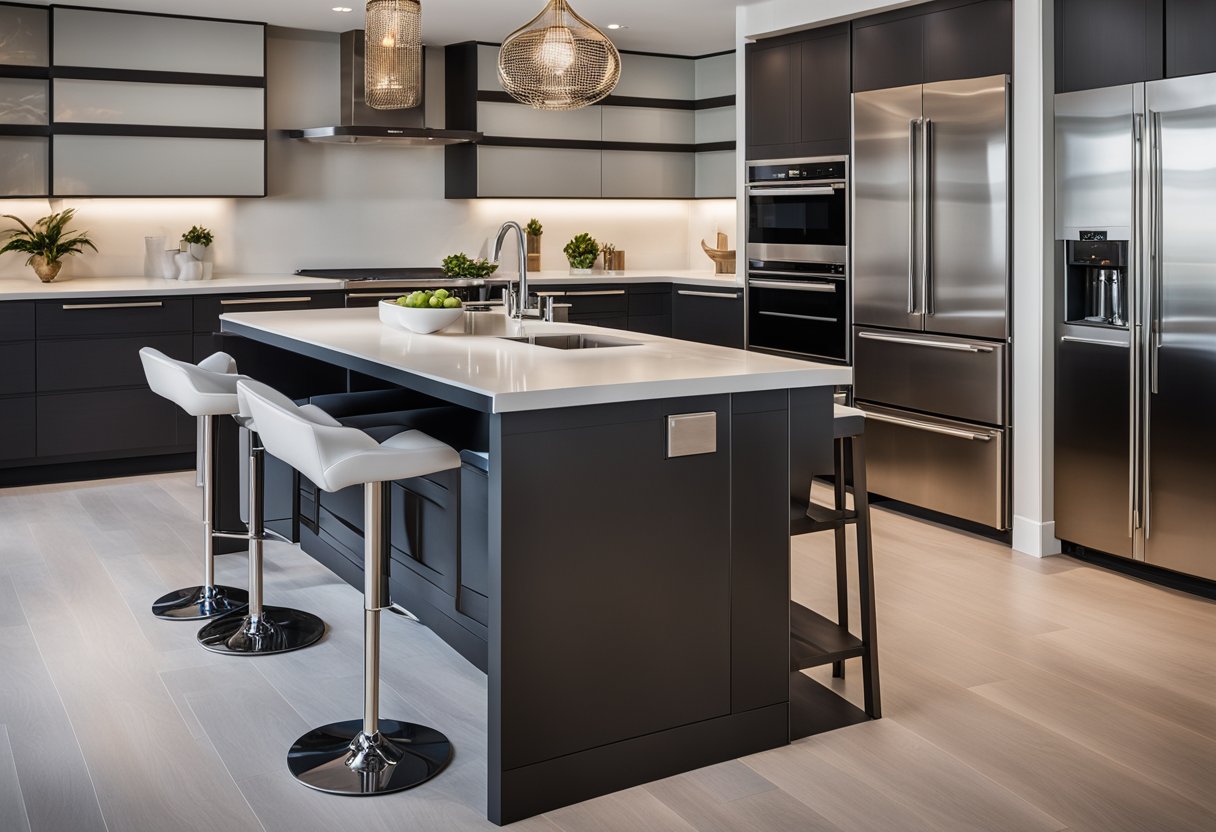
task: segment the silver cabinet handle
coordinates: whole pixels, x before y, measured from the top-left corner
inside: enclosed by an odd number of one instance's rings
[[[969,431],[915,420],[907,419],[865,411],[865,418],[873,421],[892,424],[932,433],[973,441],[989,442],[994,438],[992,434]]]
[[[541,298],[554,297],[564,297],[567,293],[563,291],[538,291],[533,294]]]
[[[758,269],[750,269],[748,275],[775,276],[786,276],[800,278],[806,278],[815,276],[806,272],[792,271]],[[847,278],[845,273],[829,275],[831,277],[841,279]]]
[[[927,315],[934,315],[931,284],[932,278],[932,226],[933,222],[932,193],[932,119],[925,118],[922,124],[921,166],[922,170],[922,221],[920,226],[921,236],[921,313]]]
[[[399,291],[397,292],[379,292],[381,293],[368,292],[348,293],[346,296],[347,299],[358,298],[380,298],[401,297],[405,292]]]
[[[1072,336],[1061,336],[1059,340],[1063,343],[1076,343],[1120,348],[1126,348],[1126,345],[1118,342]]]
[[[150,301],[148,302],[114,303],[86,304],[64,304],[61,308],[65,310],[111,309],[136,308],[158,308],[163,306],[163,301]]]
[[[833,283],[817,283],[807,282],[750,280],[749,287],[805,292],[836,293],[838,287]]]
[[[889,343],[912,345],[935,349],[975,353],[993,353],[996,349],[991,346],[962,343],[926,340],[873,333],[863,332],[858,334],[858,338]]]
[[[626,294],[626,290],[620,290],[581,291],[568,292],[564,293],[566,297],[580,297],[603,296],[617,296]]]
[[[785,318],[795,319],[819,322],[826,322],[837,323],[840,319],[833,317],[825,317],[767,311],[759,311],[759,315],[763,316]]]
[[[832,196],[838,188],[834,186],[824,187],[790,187],[772,187],[752,190],[752,196]]]
[[[712,298],[717,298],[733,300],[737,300],[739,296],[737,292],[729,293],[712,292],[688,290],[677,290],[678,295]]]
[[[915,290],[916,255],[916,176],[917,172],[916,159],[916,137],[920,119],[910,119],[909,124],[908,149],[908,222],[907,303],[907,313],[911,315],[916,313]]]
[[[310,296],[299,296],[297,297],[259,298],[235,299],[221,299],[220,304],[224,306],[253,305],[278,304],[304,303],[313,301]]]

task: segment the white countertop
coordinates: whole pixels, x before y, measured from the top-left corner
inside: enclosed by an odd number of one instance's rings
[[[220,317],[225,326],[247,327],[321,349],[358,358],[484,396],[496,413],[677,397],[851,384],[852,369],[630,332],[578,325],[530,321],[521,325],[497,313],[475,313],[479,335],[465,334],[463,321],[441,333],[420,336],[380,323],[376,308],[226,314]],[[505,340],[499,335],[528,335],[576,333],[635,342],[636,346],[566,351]]]
[[[0,279],[0,301],[64,298],[88,298],[122,296],[147,296],[192,295],[226,293],[340,290],[344,288],[344,281],[287,275],[218,275],[211,280],[183,281],[137,276],[57,278],[53,283],[44,284],[31,272],[28,278],[12,278]]]
[[[528,273],[529,287],[556,284],[584,283],[595,284],[669,283],[688,285],[713,286],[728,288],[740,288],[742,285],[734,274],[718,275],[709,270],[627,270],[619,274],[609,274],[597,272],[590,275],[572,275],[567,271],[554,270]]]

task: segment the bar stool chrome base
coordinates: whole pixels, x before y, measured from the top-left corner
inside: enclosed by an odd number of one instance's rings
[[[152,606],[152,612],[158,618],[183,621],[215,618],[244,610],[248,605],[248,594],[246,590],[220,585],[198,586],[176,590],[165,595],[155,601]]]
[[[325,633],[326,625],[319,617],[303,611],[273,606],[265,606],[257,622],[249,615],[232,615],[213,621],[202,628],[197,635],[199,643],[205,648],[214,652],[231,655],[265,655],[289,652],[307,647],[319,641]]]
[[[431,728],[411,723],[380,719],[378,732],[371,736],[362,732],[363,720],[356,719],[330,724],[311,731],[299,738],[288,752],[288,768],[302,784],[319,791],[342,795],[363,796],[389,793],[413,788],[433,778],[447,766],[453,755],[452,745],[444,734]]]

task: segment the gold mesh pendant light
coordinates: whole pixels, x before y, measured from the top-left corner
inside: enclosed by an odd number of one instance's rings
[[[421,105],[423,89],[421,5],[419,0],[368,0],[366,7],[365,38],[365,101],[369,107],[377,109],[404,109]]]
[[[509,36],[502,44],[498,60],[499,79],[504,89],[517,100],[539,110],[573,110],[593,104],[607,96],[615,87],[620,77],[621,63],[619,52],[608,37],[573,11],[566,0],[551,0],[545,9],[535,18]]]

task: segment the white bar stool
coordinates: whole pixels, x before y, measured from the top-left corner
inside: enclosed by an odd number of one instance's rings
[[[324,792],[353,795],[385,794],[414,787],[436,776],[451,760],[452,746],[444,734],[426,726],[379,718],[380,612],[390,606],[385,579],[388,567],[386,549],[389,518],[385,483],[460,467],[457,451],[417,430],[405,430],[380,443],[358,429],[344,427],[318,409],[306,409],[264,384],[242,379],[237,386],[242,411],[252,414],[266,451],[295,468],[322,490],[333,492],[358,484],[364,485],[364,711],[362,719],[337,722],[313,730],[298,739],[288,753],[288,769],[305,785]]]
[[[202,429],[202,459],[204,546],[204,579],[201,585],[173,591],[156,600],[152,608],[153,614],[160,618],[180,620],[198,620],[225,615],[247,607],[248,595],[245,590],[215,584],[214,561],[214,445],[216,420],[219,416],[237,414],[235,362],[228,354],[217,352],[196,365],[173,359],[152,347],[140,349],[140,357],[150,389],[199,419]]]

